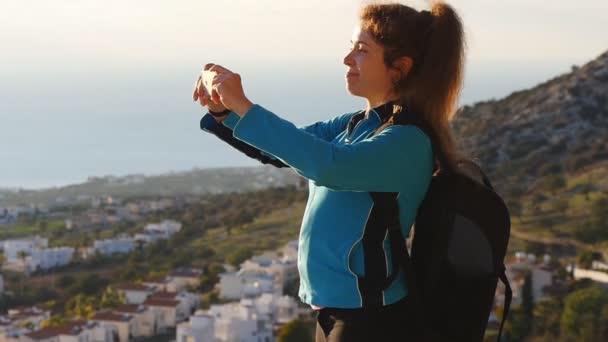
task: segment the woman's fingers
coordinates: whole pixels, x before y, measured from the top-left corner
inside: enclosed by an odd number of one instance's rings
[[[217,89],[222,80],[226,78],[226,74],[230,74],[230,70],[213,63],[208,63],[204,65],[202,74],[196,80],[193,92],[193,101],[198,101],[203,106],[207,106],[211,100],[215,104],[221,104],[221,98]],[[207,91],[210,90],[211,94]]]
[[[199,102],[201,105],[202,106],[206,106],[207,104],[207,96],[205,88],[202,82],[202,77],[199,86]]]
[[[199,93],[198,89],[201,81],[201,76],[199,76],[195,82],[195,83],[192,96],[193,97],[193,101],[197,101],[199,97],[198,93]]]
[[[210,96],[210,100],[217,104],[216,97],[215,85],[217,76],[218,76],[217,73],[207,70],[203,72],[203,81],[202,79],[203,86],[207,95]]]
[[[203,67],[203,71],[209,70],[209,69],[215,65],[214,63],[208,63]]]
[[[214,85],[212,89],[211,100],[215,103],[217,104],[221,103],[219,94],[217,90],[217,89],[219,85]]]
[[[212,66],[207,70],[212,71],[222,74],[225,73],[231,73],[231,71],[219,65],[215,64]]]
[[[199,87],[199,94],[198,92],[199,101],[204,101],[208,104],[210,100],[215,104],[222,104],[220,93],[218,89],[222,82],[227,79],[232,75],[231,71],[219,65],[212,63],[208,63],[203,67],[202,78]]]

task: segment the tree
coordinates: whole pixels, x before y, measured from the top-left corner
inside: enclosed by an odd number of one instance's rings
[[[41,322],[40,326],[41,328],[50,327],[57,327],[65,325],[68,321],[66,317],[63,315],[57,314],[59,315],[54,315],[52,316],[48,319]]]
[[[138,239],[136,241],[135,239],[136,246],[136,250],[137,248],[138,253],[143,253],[143,248],[146,242],[144,240]]]
[[[101,297],[100,304],[100,308],[108,308],[113,309],[126,302],[124,295],[111,286],[107,286]]]
[[[6,257],[4,253],[4,251],[0,251],[0,268],[1,270],[3,266],[6,261]]]
[[[90,274],[81,275],[73,286],[69,288],[69,293],[73,295],[80,294],[91,295],[95,295],[108,285],[108,280],[104,278],[99,277],[98,275],[93,273],[88,273]]]
[[[531,277],[531,273],[527,271],[522,290],[522,305],[514,308],[509,312],[509,315],[505,325],[505,338],[509,341],[521,341],[524,337],[528,335],[532,327],[533,311],[532,284]]]
[[[560,316],[563,309],[563,305],[559,298],[555,297],[548,297],[541,300],[534,306],[533,313],[534,330],[536,335],[555,337],[560,336]]]
[[[564,301],[564,310],[561,317],[560,325],[562,333],[582,341],[590,341],[603,340],[600,336],[600,330],[605,330],[606,326],[606,322],[601,321],[604,319],[603,315],[608,313],[608,291],[596,285],[577,290],[569,294]]]
[[[19,252],[18,250],[17,256],[20,260],[21,259],[24,269],[25,269],[25,260],[29,255],[26,251],[22,250],[20,250]]]
[[[227,256],[226,259],[227,262],[235,267],[240,265],[241,263],[250,258],[253,256],[253,252],[249,249],[247,248],[241,247]]]
[[[23,274],[20,278],[20,295],[23,296],[24,288],[24,281],[25,275],[27,271],[26,269],[25,260],[29,254],[25,251],[21,250],[17,253],[18,258],[21,259],[22,265],[23,265],[24,275]]]
[[[313,340],[312,331],[310,324],[300,319],[296,319],[288,323],[281,328],[278,334],[277,342],[309,342]]]
[[[97,305],[96,301],[96,297],[92,296],[87,296],[83,294],[78,294],[78,295],[69,299],[66,303],[66,308],[65,310],[67,315],[76,318],[91,319],[95,312]]]
[[[577,262],[580,267],[587,269],[591,269],[592,265],[592,262],[602,257],[598,254],[588,250],[583,250],[581,251],[580,251],[577,257]]]
[[[212,264],[208,266],[205,266],[203,270],[203,274],[199,277],[199,281],[198,290],[204,293],[212,290],[219,281],[219,274],[225,271],[224,267],[218,264]]]
[[[518,306],[511,309],[508,315],[508,318],[505,323],[504,332],[505,339],[508,341],[522,341],[524,337],[528,334],[530,327],[530,320],[526,316],[522,307]]]

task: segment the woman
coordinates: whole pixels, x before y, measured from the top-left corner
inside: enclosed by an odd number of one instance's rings
[[[360,23],[354,30],[351,50],[343,60],[347,67],[346,84],[350,94],[365,98],[367,105],[364,111],[339,115],[329,120],[299,128],[246,98],[239,74],[218,65],[208,64],[196,84],[193,97],[211,111],[201,121],[201,128],[213,133],[251,157],[281,167],[288,167],[309,180],[309,198],[304,214],[299,239],[298,267],[300,274],[299,298],[317,310],[316,341],[366,341],[380,337],[382,341],[399,340],[416,341],[419,327],[404,275],[400,273],[387,288],[376,293],[362,291],[361,278],[368,273],[385,277],[391,272],[391,247],[385,235],[375,246],[369,243],[379,219],[369,192],[389,192],[397,194],[402,236],[408,236],[418,208],[426,193],[433,173],[438,168],[451,168],[457,158],[449,123],[455,109],[462,81],[464,58],[464,40],[461,22],[452,7],[442,2],[434,2],[430,11],[418,11],[402,4],[374,4],[363,7],[360,12]],[[398,118],[415,118],[429,129],[422,130],[418,125],[392,125]],[[357,114],[359,121],[346,132],[345,127]]]

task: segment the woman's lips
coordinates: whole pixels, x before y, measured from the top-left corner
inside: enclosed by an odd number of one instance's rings
[[[358,76],[358,74],[354,73],[347,73],[346,76],[346,78],[350,78]]]

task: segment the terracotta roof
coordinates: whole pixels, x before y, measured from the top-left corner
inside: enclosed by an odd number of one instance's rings
[[[130,283],[132,284],[123,284],[116,286],[117,289],[135,291],[148,291],[152,290],[150,287],[142,284],[136,284]]]
[[[127,322],[131,320],[133,316],[126,314],[116,313],[109,311],[101,311],[103,312],[98,312],[94,315],[92,319],[95,320],[113,321],[118,322]]]
[[[192,269],[186,268],[180,268],[173,270],[170,274],[170,276],[175,277],[198,277],[202,275],[202,270],[198,269],[190,268]]]
[[[142,305],[138,304],[123,304],[114,309],[114,311],[124,313],[138,313],[142,312],[146,310],[146,307]]]
[[[144,283],[158,283],[163,284],[169,282],[169,281],[166,277],[162,276],[158,276],[160,277],[150,277],[143,280]]]
[[[50,338],[55,336],[64,335],[68,335],[77,336],[85,329],[87,325],[87,321],[81,320],[78,320],[69,322],[62,326],[58,327],[46,327],[30,333],[25,335],[34,340],[41,340]]]
[[[178,293],[174,292],[162,291],[158,291],[149,296],[148,298],[153,299],[175,299]]]
[[[173,307],[173,308],[177,306],[180,302],[179,301],[167,299],[149,298],[144,303],[145,305],[152,306]]]

